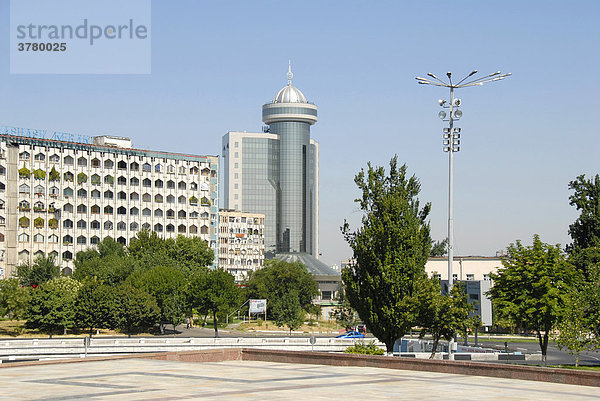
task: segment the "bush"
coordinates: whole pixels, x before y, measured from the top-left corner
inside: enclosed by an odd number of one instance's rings
[[[358,342],[353,346],[347,348],[344,352],[353,354],[376,355],[383,355],[384,351],[377,346],[374,341],[370,341],[368,344],[363,342]]]

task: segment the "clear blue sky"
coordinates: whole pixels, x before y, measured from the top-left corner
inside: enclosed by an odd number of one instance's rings
[[[152,73],[148,75],[9,75],[9,0],[0,0],[0,121],[0,125],[51,129],[92,135],[109,134],[132,137],[135,147],[202,154],[219,154],[222,135],[231,130],[260,131],[261,107],[285,84],[288,58],[292,60],[295,84],[319,109],[319,122],[312,128],[313,137],[320,142],[320,243],[323,261],[331,265],[352,255],[338,231],[345,218],[355,227],[361,217],[353,201],[358,194],[352,178],[368,161],[384,166],[395,153],[422,182],[421,200],[432,202],[431,223],[433,238],[445,238],[447,221],[447,154],[442,152],[442,124],[436,99],[448,96],[443,89],[418,85],[413,77],[431,72],[441,75],[450,70],[457,76],[477,69],[485,74],[498,70],[514,73],[508,80],[457,92],[463,101],[462,144],[455,163],[455,255],[492,255],[518,238],[529,244],[535,232],[546,242],[564,244],[570,241],[566,230],[578,213],[568,205],[568,182],[580,174],[600,174],[598,107],[600,52],[600,1],[422,1],[406,2],[242,1],[212,2],[192,0],[152,1]]]

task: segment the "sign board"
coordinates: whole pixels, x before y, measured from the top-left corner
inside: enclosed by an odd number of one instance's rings
[[[249,303],[249,312],[252,313],[265,313],[266,311],[266,304],[267,300],[265,299],[251,299]]]

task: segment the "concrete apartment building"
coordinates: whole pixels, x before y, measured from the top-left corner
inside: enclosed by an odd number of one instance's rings
[[[126,245],[142,229],[155,231],[161,236],[167,238],[179,235],[198,236],[206,240],[218,259],[218,157],[193,155],[134,149],[129,138],[103,136],[94,138],[61,134],[47,135],[45,131],[8,127],[0,128],[0,276],[9,277],[17,264],[33,261],[38,255],[52,255],[63,271],[71,272],[76,253],[96,244],[108,235]]]
[[[236,282],[242,282],[247,278],[250,272],[263,267],[265,254],[264,241],[264,222],[265,218],[264,214],[239,212],[240,211],[222,209],[219,213],[219,267],[224,269],[234,276]]]

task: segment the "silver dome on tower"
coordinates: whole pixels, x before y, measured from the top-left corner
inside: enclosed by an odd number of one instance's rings
[[[303,93],[298,89],[292,85],[293,74],[291,71],[291,64],[290,62],[287,75],[288,81],[288,85],[281,89],[277,94],[272,103],[307,103],[306,99]]]

